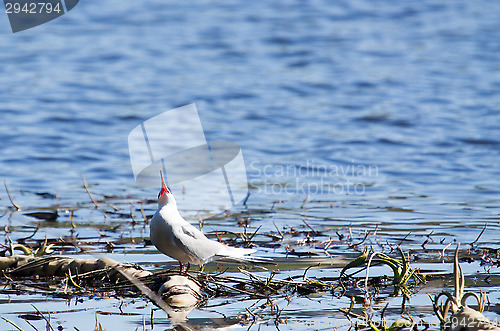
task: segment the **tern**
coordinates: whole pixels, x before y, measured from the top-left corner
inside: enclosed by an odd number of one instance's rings
[[[183,263],[188,265],[184,274],[185,276],[191,264],[194,264],[203,266],[207,263],[213,261],[225,261],[245,263],[258,263],[269,264],[269,258],[249,256],[257,250],[252,249],[231,247],[216,241],[208,239],[202,232],[185,220],[179,213],[174,195],[165,184],[160,170],[161,184],[161,189],[158,195],[158,208],[151,220],[150,225],[150,237],[151,241],[158,250],[164,254],[178,261],[180,268],[180,273],[182,274]]]

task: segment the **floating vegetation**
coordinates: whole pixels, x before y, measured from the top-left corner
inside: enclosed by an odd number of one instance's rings
[[[437,235],[433,230],[417,237],[406,231],[398,237],[392,236],[381,226],[366,228],[351,226],[320,226],[315,219],[292,215],[294,221],[280,226],[275,213],[282,201],[277,201],[268,209],[246,210],[232,214],[228,212],[200,223],[207,236],[229,245],[255,248],[259,251],[266,251],[276,264],[257,267],[211,263],[203,271],[194,269],[184,277],[172,263],[147,262],[154,251],[148,238],[148,222],[157,205],[155,201],[103,195],[92,191],[84,180],[83,190],[89,202],[68,206],[47,194],[35,196],[56,203],[46,207],[28,208],[20,197],[9,191],[5,213],[4,242],[0,251],[0,293],[9,299],[15,296],[32,296],[62,299],[76,303],[112,297],[117,303],[115,309],[96,309],[95,330],[105,329],[104,316],[140,316],[142,330],[149,313],[126,310],[124,302],[142,300],[151,305],[149,328],[163,315],[158,312],[165,311],[172,325],[189,326],[189,313],[194,309],[219,311],[219,306],[238,303],[238,313],[223,316],[224,325],[271,325],[294,324],[292,309],[299,314],[301,308],[294,304],[302,300],[321,303],[312,314],[333,315],[346,321],[346,329],[351,326],[358,330],[386,331],[436,329],[440,328],[454,330],[464,321],[470,323],[470,330],[488,329],[497,330],[494,318],[487,319],[484,314],[493,313],[497,307],[490,303],[486,288],[500,284],[497,269],[500,265],[500,250],[482,245],[481,241],[493,225],[478,228],[466,249],[460,252],[460,261],[470,267],[483,268],[483,272],[467,278],[472,284],[480,283],[482,288],[465,292],[464,274],[459,263],[457,246],[453,260],[453,275],[449,262],[453,240],[447,237],[434,240]],[[3,317],[2,323],[16,329],[24,329],[22,323],[45,323],[47,329],[56,329],[57,312],[37,306],[32,309]],[[214,230],[212,222],[236,223],[240,230]],[[437,294],[452,279],[456,290],[453,295],[446,291]],[[477,311],[469,307],[464,302],[472,296],[478,300]],[[141,256],[139,264],[118,262],[127,260],[128,256]],[[321,202],[306,200],[298,210],[303,210]],[[415,297],[426,299],[422,310],[414,303]],[[264,225],[262,219],[270,220],[271,227]],[[57,235],[50,235],[52,229],[57,229]],[[16,223],[22,217],[24,224]]]
[[[341,277],[348,269],[359,267],[367,264],[367,267],[361,270],[366,270],[365,287],[368,287],[369,273],[369,269],[373,262],[374,263],[385,264],[391,268],[393,272],[394,296],[401,294],[407,299],[411,296],[411,292],[406,285],[410,278],[414,277],[416,284],[424,282],[424,278],[417,269],[411,267],[409,260],[398,245],[397,249],[401,257],[401,261],[390,257],[385,254],[379,252],[375,252],[372,248],[369,252],[366,245],[360,256],[346,265],[341,272]]]
[[[465,282],[463,272],[458,260],[459,248],[458,244],[454,256],[454,269],[453,276],[455,293],[453,295],[446,291],[440,293],[434,296],[434,298],[430,295],[434,311],[440,322],[442,327],[447,330],[491,330],[500,331],[500,326],[492,322],[482,314],[485,307],[486,297],[482,290],[479,295],[473,292],[464,292]],[[476,298],[478,306],[478,310],[468,307],[465,301],[470,297]],[[441,296],[447,297],[444,303],[439,301]],[[450,318],[446,318],[450,309],[452,314]]]

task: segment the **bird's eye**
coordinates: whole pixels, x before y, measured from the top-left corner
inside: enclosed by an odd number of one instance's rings
[[[158,194],[158,200],[160,197],[162,192],[160,191]]]

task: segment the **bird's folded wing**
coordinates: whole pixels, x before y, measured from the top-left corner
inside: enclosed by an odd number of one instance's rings
[[[244,255],[246,256],[238,256],[217,255],[213,256],[212,261],[223,262],[235,262],[245,264],[249,264],[270,265],[278,265],[272,260],[274,259],[264,257],[254,256]]]
[[[187,254],[203,262],[208,260],[220,250],[220,243],[213,241],[209,239],[200,231],[190,224],[188,223],[180,226],[174,229],[174,240],[176,241],[176,245],[181,249]]]

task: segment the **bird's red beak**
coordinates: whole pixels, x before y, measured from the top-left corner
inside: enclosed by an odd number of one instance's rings
[[[161,189],[161,190],[158,197],[164,196],[162,195],[166,193],[170,193],[170,192],[165,183],[163,177],[161,169],[160,171],[160,175],[162,184]]]

